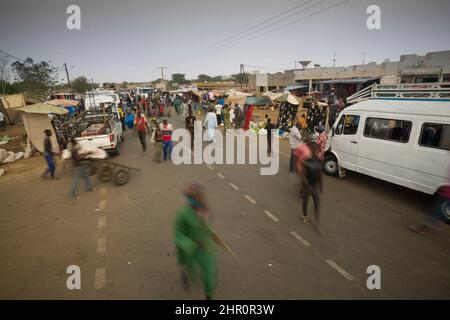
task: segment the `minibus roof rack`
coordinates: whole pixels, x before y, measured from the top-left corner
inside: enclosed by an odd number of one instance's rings
[[[347,98],[347,103],[351,105],[363,101],[370,99],[388,99],[401,100],[405,99],[422,100],[450,100],[450,82],[443,83],[418,83],[396,84],[373,84],[352,95]]]

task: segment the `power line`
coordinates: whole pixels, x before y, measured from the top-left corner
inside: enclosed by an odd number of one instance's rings
[[[286,14],[313,1],[314,0],[309,0],[286,10],[253,26],[232,35],[224,39],[202,49],[198,50],[191,54],[185,56],[180,59],[189,59],[190,62],[192,59],[196,59],[202,51],[208,51],[216,47],[220,50],[221,45],[225,44],[230,39],[237,38],[231,41],[232,43],[242,37],[236,37],[242,35],[246,33],[243,37],[247,37],[254,33],[278,23],[279,23],[286,19],[291,17],[302,13],[321,3],[327,0],[323,0],[317,4],[297,12],[296,11],[288,16],[278,20],[258,30],[253,31],[251,32],[247,32],[263,25],[268,22]]]
[[[26,62],[26,60],[19,58],[11,54],[5,52],[1,50],[0,49],[0,53],[4,54],[5,55],[9,56],[17,60],[24,62]]]
[[[287,16],[273,22],[261,28],[260,29],[250,33],[249,34],[238,37],[231,41],[231,43],[235,43],[246,38],[247,37],[266,29],[279,23],[285,21],[285,20],[303,13],[308,10],[313,8],[329,0],[322,0],[298,12],[295,12]],[[219,49],[224,46],[220,46],[216,49]],[[308,1],[304,4],[311,2],[312,0]],[[230,45],[230,43],[229,43],[225,45]]]
[[[225,42],[234,38],[242,34],[249,33],[247,32],[256,28],[265,24],[265,23],[275,19],[300,7],[314,0],[309,0],[286,10],[278,14],[259,23],[241,31],[234,34],[228,37],[217,42],[202,49],[198,50],[191,55],[194,55],[200,52],[214,47],[223,42]]]
[[[317,11],[306,16],[292,21],[275,28],[264,33],[255,35],[255,36],[248,38],[228,46],[220,48],[204,56],[203,57],[211,55],[230,48],[240,44],[244,42],[253,40],[257,38],[268,34],[286,27],[295,23],[297,23],[306,19],[324,12],[342,5],[352,0],[345,0],[336,4],[318,11]]]
[[[180,64],[184,64],[190,62],[199,58],[203,58],[236,46],[244,42],[253,40],[257,38],[268,34],[286,27],[295,23],[297,23],[324,12],[342,5],[352,0],[345,0],[336,4],[314,12],[308,15],[295,20],[293,20],[282,25],[274,28],[263,33],[257,34],[252,36],[249,34],[246,36],[247,38],[241,40],[224,47],[217,48],[217,49],[204,55],[200,55],[187,60]],[[322,1],[312,6],[310,6],[306,9],[302,11],[304,11],[324,2],[323,0]],[[272,23],[275,24],[280,22],[280,21]],[[255,31],[259,32],[260,30]]]

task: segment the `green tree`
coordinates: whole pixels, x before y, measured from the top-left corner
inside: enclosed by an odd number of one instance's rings
[[[78,93],[83,93],[92,89],[92,85],[85,76],[80,76],[73,80],[71,84],[74,91]]]
[[[125,89],[128,87],[128,82],[125,81],[121,83],[123,84],[120,85],[120,88]]]
[[[27,58],[24,62],[20,61],[15,61],[11,66],[16,75],[16,79],[20,82],[19,86],[24,93],[31,98],[40,99],[46,99],[47,96],[52,87],[56,86],[58,72],[57,68],[51,65],[50,62],[42,61],[39,63],[34,63],[31,58]]]
[[[172,81],[178,84],[186,84],[188,82],[185,78],[185,74],[175,73],[176,74],[172,74],[171,77]]]
[[[222,81],[222,77],[220,76],[211,76],[204,74],[199,74],[198,77],[197,81],[200,82],[218,82]]]
[[[199,76],[198,74],[198,78],[197,81],[200,82],[210,82],[213,80],[211,80],[212,78],[208,75],[204,74],[200,74]]]

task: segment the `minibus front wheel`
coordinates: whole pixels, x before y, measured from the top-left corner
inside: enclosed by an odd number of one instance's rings
[[[338,162],[335,156],[331,154],[325,156],[323,163],[323,168],[326,175],[331,176],[338,176],[339,174],[339,167]]]

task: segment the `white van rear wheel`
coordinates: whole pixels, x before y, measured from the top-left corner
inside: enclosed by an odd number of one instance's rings
[[[447,200],[443,202],[440,208],[441,213],[446,223],[450,224],[450,200]]]
[[[328,155],[324,157],[323,168],[326,175],[331,176],[338,176],[339,174],[339,167],[338,162],[335,156],[333,155]]]

